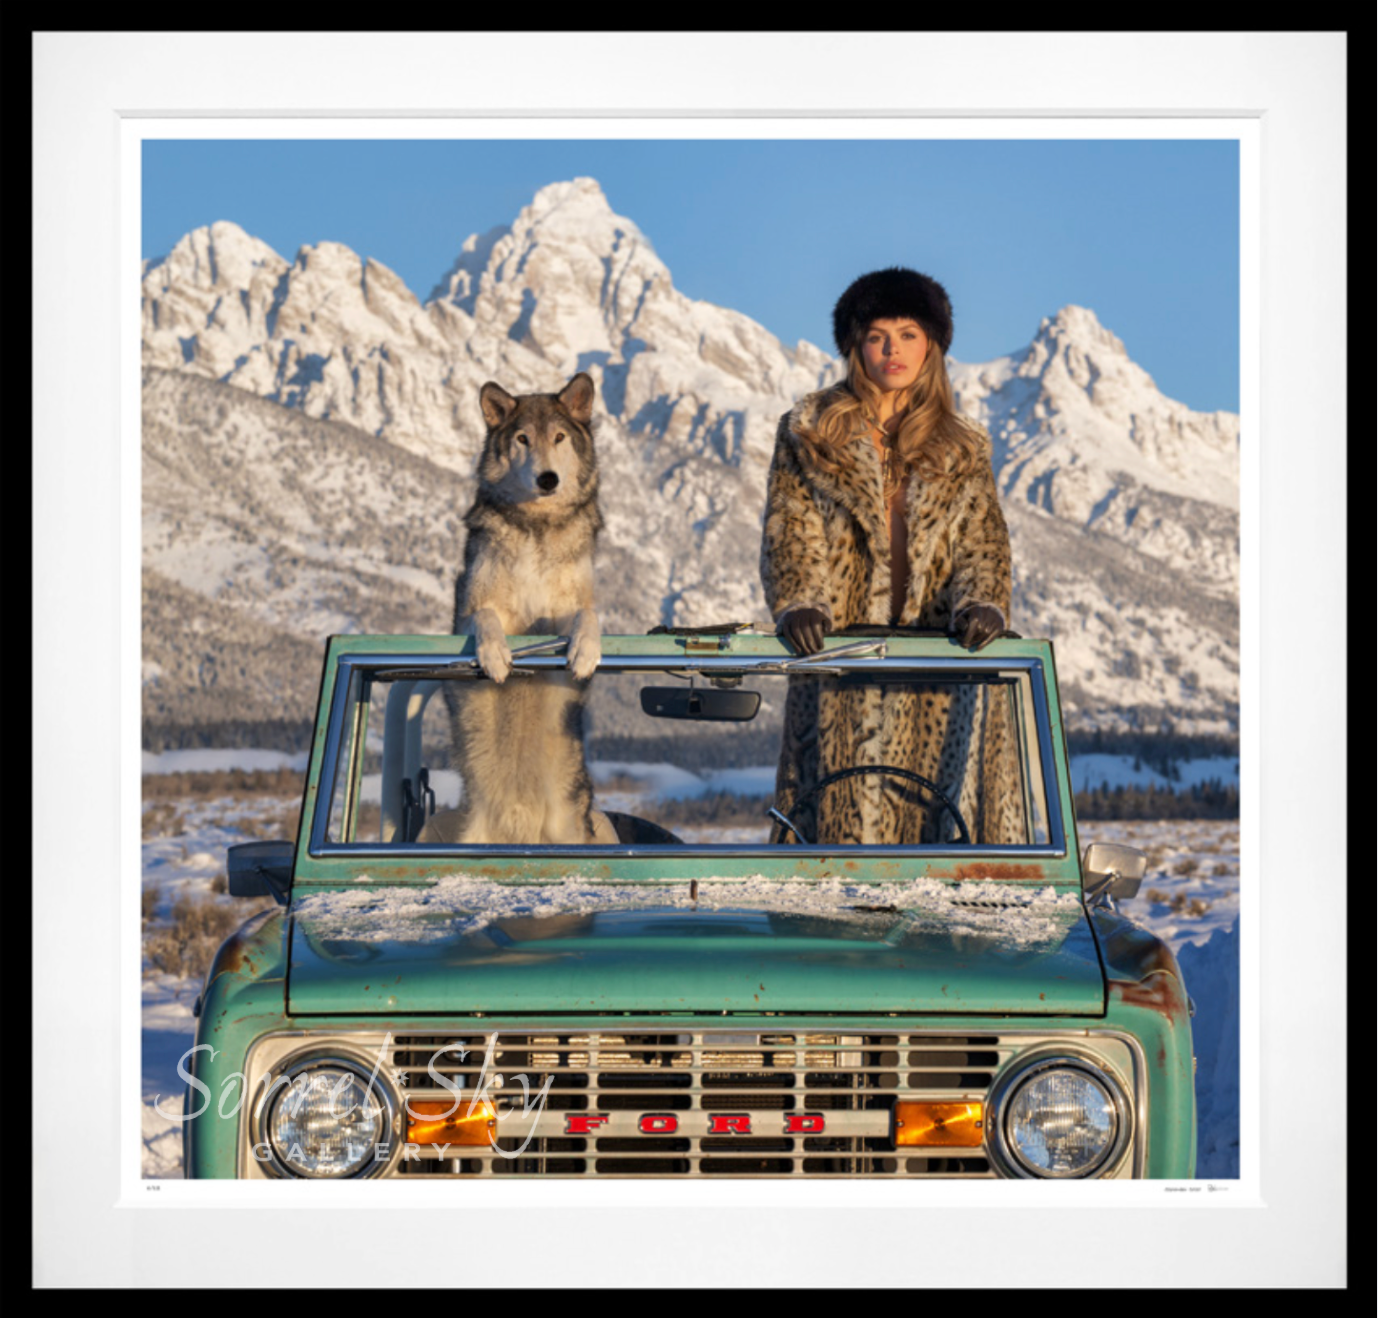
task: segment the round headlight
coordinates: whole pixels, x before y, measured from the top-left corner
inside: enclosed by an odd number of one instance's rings
[[[1114,1081],[1101,1070],[1079,1059],[1062,1057],[1042,1060],[1010,1080],[999,1113],[1000,1142],[1015,1175],[1060,1179],[1089,1177],[1103,1169],[1123,1150],[1128,1134],[1128,1109]]]
[[[369,1076],[338,1060],[329,1058],[285,1073],[290,1082],[274,1094],[266,1114],[265,1133],[276,1164],[288,1174],[306,1178],[340,1179],[380,1171],[391,1158],[393,1114],[387,1095],[370,1084]]]

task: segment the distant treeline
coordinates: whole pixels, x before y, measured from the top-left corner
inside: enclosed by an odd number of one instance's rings
[[[282,768],[273,770],[213,770],[147,774],[142,777],[142,795],[144,799],[260,795],[301,797],[304,786],[304,772]]]
[[[1069,753],[1075,755],[1093,753],[1140,757],[1147,763],[1153,760],[1185,760],[1239,755],[1239,739],[1237,734],[1221,735],[1188,735],[1169,731],[1151,732],[1137,731],[1067,730],[1066,737]]]
[[[1237,758],[1239,754],[1238,736],[1177,734],[1169,732],[1083,732],[1067,733],[1069,755],[1105,754],[1132,758],[1134,769],[1148,769],[1171,781],[1181,780],[1181,763],[1208,758]]]
[[[718,724],[708,732],[685,731],[661,737],[591,736],[585,751],[591,760],[662,762],[697,771],[774,765],[779,755],[779,730]],[[1174,790],[1158,787],[1103,787],[1076,795],[1077,814],[1086,819],[1169,818],[1238,818],[1238,789],[1213,780],[1195,788]],[[300,754],[310,749],[313,726],[308,720],[230,720],[184,724],[144,721],[143,750],[154,753],[169,750],[216,748],[250,748]],[[1181,762],[1214,757],[1238,757],[1238,736],[1195,736],[1171,733],[1077,731],[1066,734],[1070,755],[1101,754],[1124,756],[1170,780],[1177,779]]]
[[[1188,788],[1175,790],[1154,786],[1120,786],[1112,788],[1104,784],[1099,788],[1074,794],[1075,813],[1082,820],[1201,819],[1237,819],[1239,815],[1239,791],[1237,786],[1212,779]]]
[[[302,754],[310,749],[313,732],[313,722],[302,720],[233,720],[200,722],[184,724],[145,720],[142,731],[142,749],[156,754],[166,750],[244,748]]]

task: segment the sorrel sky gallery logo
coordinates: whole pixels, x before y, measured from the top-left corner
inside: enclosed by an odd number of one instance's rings
[[[432,1156],[446,1157],[452,1147],[476,1144],[475,1129],[482,1131],[490,1148],[504,1158],[520,1158],[534,1136],[553,1081],[551,1074],[534,1094],[530,1079],[523,1073],[500,1073],[493,1065],[499,1034],[490,1035],[474,1085],[466,1088],[436,1067],[443,1058],[467,1062],[471,1053],[458,1042],[435,1049],[427,1063],[427,1074],[434,1087],[451,1095],[448,1100],[418,1099],[407,1093],[400,1108],[409,1138],[403,1148],[403,1158],[419,1157],[422,1142],[432,1147]],[[394,1089],[406,1092],[412,1075],[407,1071],[385,1066],[393,1041],[390,1032],[384,1039],[368,1071],[342,1070],[327,1092],[323,1115],[346,1129],[355,1123],[368,1129],[388,1110],[380,1099],[385,1071]],[[214,1114],[223,1120],[235,1120],[249,1094],[250,1080],[243,1070],[224,1077],[219,1097],[187,1067],[195,1054],[205,1052],[213,1060],[219,1050],[204,1042],[188,1049],[178,1061],[177,1072],[189,1087],[186,1112],[165,1110],[159,1094],[153,1106],[166,1119],[181,1123]],[[257,1111],[280,1110],[289,1118],[297,1116],[311,1100],[320,1101],[319,1087],[313,1088],[311,1072],[303,1070],[290,1075],[270,1067],[261,1078],[254,1104]],[[500,1123],[515,1120],[528,1126],[525,1138],[514,1149],[499,1145]],[[265,1144],[254,1144],[253,1155],[259,1161],[272,1161],[272,1150]],[[375,1143],[375,1158],[391,1157],[391,1140]],[[439,1138],[448,1132],[461,1137],[453,1142]],[[420,1133],[424,1140],[410,1138]]]

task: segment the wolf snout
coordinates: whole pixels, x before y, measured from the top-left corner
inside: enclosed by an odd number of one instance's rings
[[[553,492],[559,484],[559,475],[553,471],[547,471],[542,473],[535,479],[538,486],[543,492],[548,493]]]

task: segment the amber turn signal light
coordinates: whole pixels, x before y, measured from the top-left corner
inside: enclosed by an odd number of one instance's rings
[[[490,1146],[497,1113],[492,1103],[486,1100],[474,1102],[471,1111],[469,1102],[461,1098],[457,1100],[412,1100],[407,1105],[408,1124],[407,1141],[416,1144],[447,1144],[457,1146]]]
[[[894,1110],[894,1143],[897,1147],[912,1146],[930,1146],[973,1148],[982,1146],[984,1132],[983,1105],[979,1103],[898,1102]]]

